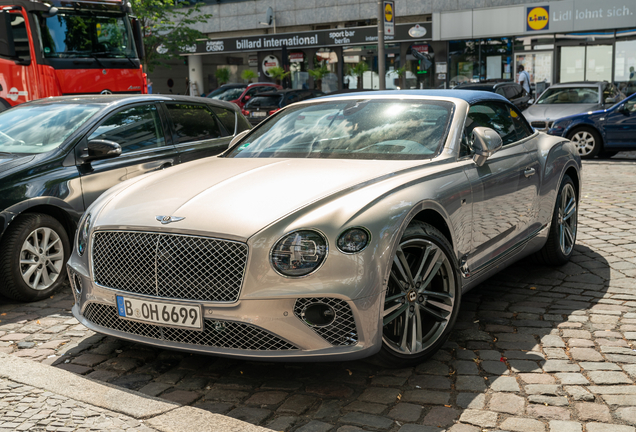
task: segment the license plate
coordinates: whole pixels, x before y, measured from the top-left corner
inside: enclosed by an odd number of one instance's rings
[[[264,117],[268,114],[265,112],[252,112],[252,117]]]
[[[145,300],[135,298],[120,296],[116,296],[118,314],[121,318],[173,327],[184,328],[199,330],[203,329],[202,310],[201,306],[193,306],[161,302]]]

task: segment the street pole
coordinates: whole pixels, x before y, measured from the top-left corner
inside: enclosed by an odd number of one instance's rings
[[[384,30],[384,11],[383,2],[384,1],[380,0],[377,2],[378,6],[377,26],[378,32],[378,47],[377,51],[378,57],[378,64],[379,86],[380,90],[386,90],[385,73],[385,61]]]

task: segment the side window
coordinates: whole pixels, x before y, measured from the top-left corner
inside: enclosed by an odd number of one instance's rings
[[[15,50],[16,56],[25,61],[29,61],[31,57],[29,41],[24,16],[20,13],[10,13],[11,26],[11,30],[13,34]]]
[[[510,115],[513,121],[515,128],[517,132],[517,140],[521,140],[528,137],[534,133],[533,129],[529,126],[523,115],[518,112],[515,108],[508,107]]]
[[[224,136],[230,135],[234,135],[235,126],[236,122],[236,115],[234,111],[228,109],[217,107],[210,107],[219,120],[226,132]]]
[[[179,144],[218,138],[222,136],[221,130],[218,122],[213,113],[204,106],[200,105],[182,104],[166,104],[174,128],[176,141],[175,144]]]
[[[511,116],[506,106],[502,104],[485,102],[485,103],[471,106],[466,119],[465,134],[466,138],[470,139],[472,132],[475,127],[485,127],[493,129],[501,136],[504,146],[517,141],[517,133]]]
[[[506,93],[503,86],[502,87],[498,87],[495,91],[495,93],[505,97],[507,97]]]
[[[110,116],[89,136],[88,140],[97,139],[103,139],[117,142],[122,148],[122,153],[131,152],[137,150],[160,147],[165,146],[165,138],[157,108],[155,105],[142,105],[120,111]]]

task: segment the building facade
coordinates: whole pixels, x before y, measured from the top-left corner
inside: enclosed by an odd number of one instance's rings
[[[636,0],[567,0],[519,3],[513,0],[395,0],[394,18],[395,32],[385,36],[386,88],[450,88],[460,83],[488,80],[515,80],[518,66],[523,64],[537,92],[556,82],[611,80],[627,93],[636,91]],[[155,70],[150,76],[155,92],[186,93],[188,84],[194,84],[193,93],[206,93],[217,87],[216,70],[223,67],[230,71],[230,82],[242,82],[242,71],[249,68],[258,74],[258,81],[275,81],[267,71],[273,66],[282,66],[292,72],[288,85],[293,88],[313,88],[319,86],[325,93],[350,88],[378,89],[377,20],[377,1],[353,0],[268,0],[244,1],[214,0],[214,4],[202,6],[203,11],[214,17],[198,27],[208,38],[182,50],[183,61],[174,61],[172,67]],[[325,76],[318,81],[308,71],[327,68]],[[273,11],[271,23],[266,22],[269,7]]]

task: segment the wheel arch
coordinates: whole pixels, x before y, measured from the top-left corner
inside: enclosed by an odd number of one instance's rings
[[[569,126],[564,132],[563,136],[567,138],[569,135],[579,129],[591,129],[599,135],[601,139],[601,146],[604,147],[605,145],[605,137],[604,132],[597,127],[595,123],[582,122],[578,122]]]
[[[451,231],[447,222],[444,216],[440,212],[433,208],[425,208],[417,213],[409,220],[409,224],[414,220],[424,222],[429,224],[438,230],[444,235],[454,248],[453,235],[452,237]]]
[[[59,198],[49,197],[41,197],[21,202],[7,209],[4,213],[11,215],[5,223],[4,232],[15,218],[23,214],[38,213],[46,214],[54,218],[60,222],[64,228],[70,241],[72,242],[77,225],[82,213],[77,211],[67,203]]]

